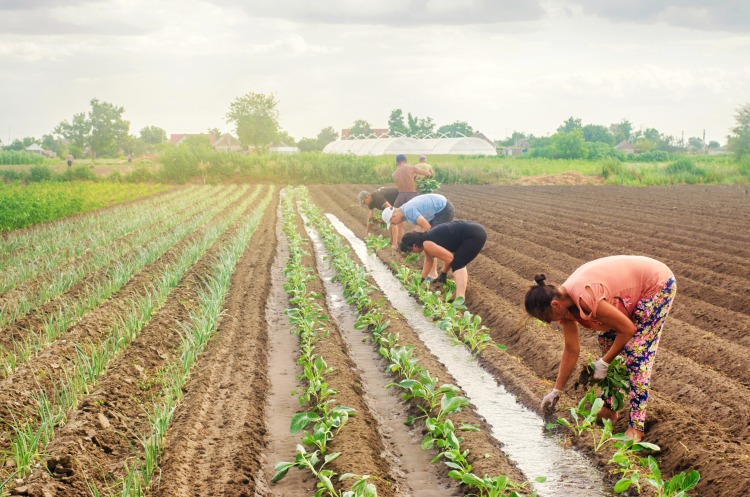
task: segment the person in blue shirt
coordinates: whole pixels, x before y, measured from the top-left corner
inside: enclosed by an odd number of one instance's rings
[[[423,231],[427,231],[435,226],[452,221],[454,217],[454,208],[451,202],[446,199],[443,195],[437,194],[427,194],[418,196],[397,208],[392,207],[384,209],[382,213],[382,218],[389,228],[391,224],[398,225],[405,222],[418,226]],[[433,279],[437,278],[437,258],[435,260],[429,276]],[[402,239],[396,240],[396,248],[400,245]]]

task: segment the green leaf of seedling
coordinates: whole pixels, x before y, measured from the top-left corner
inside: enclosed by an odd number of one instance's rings
[[[546,476],[539,476],[535,478],[534,479],[533,481],[538,483],[542,483],[546,482],[547,478]]]
[[[459,430],[463,431],[480,432],[480,428],[475,426],[471,424],[463,423],[465,424],[460,425]]]
[[[304,412],[295,414],[292,419],[290,428],[291,434],[295,435],[304,429],[312,422],[316,422],[321,419],[317,414],[313,413]]]
[[[614,492],[617,493],[622,493],[625,491],[630,487],[633,482],[628,478],[621,478],[614,486]]]
[[[280,462],[275,465],[274,469],[275,473],[272,479],[272,483],[276,483],[285,477],[289,470],[290,469],[295,466],[295,463],[285,462]]]
[[[448,474],[449,477],[456,480],[462,480],[462,473],[456,470],[451,470]]]
[[[507,351],[507,346],[500,344],[495,344],[495,347],[501,350],[506,351]]]
[[[637,451],[645,449],[653,451],[659,451],[661,450],[659,446],[655,444],[647,442],[639,442],[634,444],[633,445],[633,450]]]
[[[484,482],[482,479],[471,473],[464,473],[461,478],[462,482],[466,484],[471,485],[478,487],[484,486]]]
[[[406,420],[405,422],[404,420],[404,425],[409,426],[411,426],[413,423],[415,419],[413,416],[408,416]]]
[[[558,418],[557,421],[558,424],[565,427],[571,427],[571,424],[567,419],[563,418]]]
[[[325,463],[327,463],[334,460],[338,458],[341,454],[340,452],[337,452],[326,455],[324,458]]]

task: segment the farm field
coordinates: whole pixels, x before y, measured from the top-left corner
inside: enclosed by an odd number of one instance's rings
[[[323,214],[331,214],[362,238],[366,211],[355,204],[360,185],[314,186],[296,191],[268,186],[190,186],[120,206],[116,216],[107,209],[7,234],[0,249],[0,495],[55,496],[265,496],[342,495],[348,489],[363,495],[428,497],[480,494],[483,476],[507,476],[523,496],[532,493],[523,483],[541,475],[557,481],[580,475],[526,474],[507,454],[478,405],[466,400],[468,386],[398,308]],[[489,380],[501,383],[533,412],[556,374],[562,343],[561,333],[537,322],[522,323],[520,300],[534,273],[543,272],[556,283],[587,259],[615,253],[640,253],[664,260],[676,274],[679,290],[657,359],[646,438],[662,448],[655,456],[665,476],[697,468],[702,477],[693,495],[745,496],[750,488],[750,330],[750,304],[745,293],[750,279],[750,196],[745,186],[664,187],[452,186],[441,190],[456,206],[456,218],[481,221],[490,235],[484,251],[469,267],[468,310],[482,317],[493,342],[508,348],[486,347],[476,358]],[[559,440],[564,452],[576,447],[604,476],[581,485],[580,496],[607,495],[617,477],[607,475],[610,451],[594,452],[589,438],[562,433]],[[436,386],[431,395],[411,398],[415,380]],[[575,405],[581,395],[570,384],[559,406]],[[387,248],[377,254],[383,261],[403,263],[403,257]],[[596,355],[595,338],[583,333],[582,349]],[[573,495],[546,489],[539,483],[540,495]]]

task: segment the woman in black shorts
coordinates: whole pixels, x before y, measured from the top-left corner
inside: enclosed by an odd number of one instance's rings
[[[436,281],[445,283],[448,270],[453,270],[456,287],[454,298],[464,298],[468,282],[467,264],[475,259],[485,244],[487,237],[486,231],[480,224],[469,221],[452,221],[435,226],[427,232],[412,232],[405,234],[400,245],[401,252],[424,252],[425,258],[421,277],[426,280],[435,259],[443,260],[444,264],[442,271]]]

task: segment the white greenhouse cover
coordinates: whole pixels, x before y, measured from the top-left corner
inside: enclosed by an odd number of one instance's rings
[[[397,138],[382,138],[338,140],[325,146],[322,152],[330,154],[350,154],[364,156],[406,154],[461,155],[478,155],[493,156],[497,154],[495,148],[485,140],[473,137],[420,139],[405,137]]]

